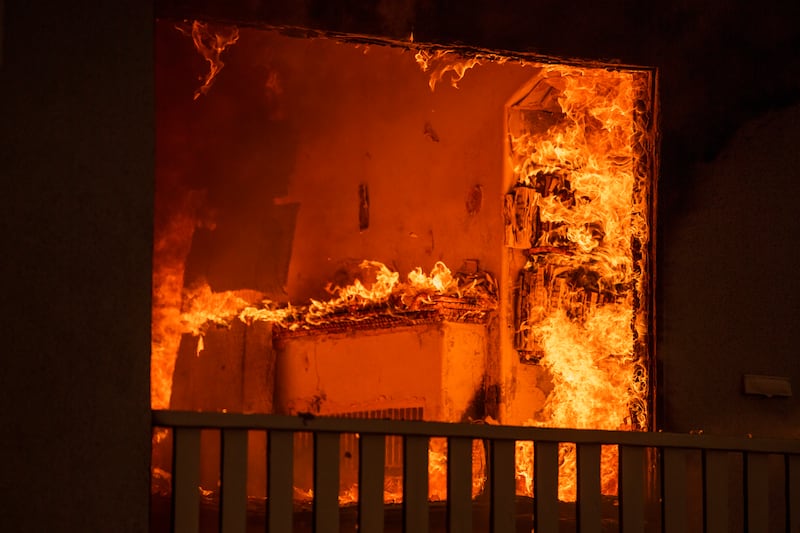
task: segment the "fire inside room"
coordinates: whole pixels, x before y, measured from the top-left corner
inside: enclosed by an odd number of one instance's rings
[[[449,422],[631,430],[652,429],[652,271],[655,146],[655,72],[646,68],[569,61],[484,50],[375,39],[286,28],[258,29],[161,20],[156,27],[157,149],[152,348],[152,408],[163,409],[426,420]],[[340,503],[357,502],[357,434],[342,439]],[[429,442],[429,498],[446,499],[446,442]],[[389,438],[386,450],[385,501],[397,502],[402,494],[401,442]],[[295,440],[295,498],[301,503],[311,495],[310,441]],[[264,498],[264,436],[251,435],[248,496]],[[154,491],[169,483],[169,435],[160,431],[154,438]],[[517,493],[532,496],[532,443],[517,442]],[[561,446],[559,499],[575,500],[575,450]],[[616,447],[607,446],[603,455],[603,494],[616,495]],[[201,489],[212,498],[218,482],[218,456],[203,455]],[[476,441],[473,452],[473,496],[481,495],[486,479],[483,447]]]

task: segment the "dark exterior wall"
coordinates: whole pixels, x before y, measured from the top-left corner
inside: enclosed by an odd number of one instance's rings
[[[148,379],[153,160],[152,79],[152,7],[146,1],[108,3],[5,2],[0,80],[0,230],[3,240],[2,275],[2,371],[0,375],[0,456],[4,461],[0,478],[0,531],[143,531],[147,530],[150,438]]]
[[[662,364],[664,425],[674,431],[702,430],[706,433],[792,437],[800,439],[800,368],[795,334],[800,304],[797,245],[800,234],[800,152],[796,149],[800,133],[800,105],[764,114],[741,127],[715,159],[694,169],[695,186],[692,208],[671,227],[665,229],[670,238],[664,245],[661,264],[662,306],[660,355]],[[758,374],[791,378],[793,398],[743,395],[743,374]]]

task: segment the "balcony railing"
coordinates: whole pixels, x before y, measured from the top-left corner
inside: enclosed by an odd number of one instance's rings
[[[163,411],[153,411],[153,427],[172,429],[173,445],[171,500],[172,530],[183,533],[200,531],[201,498],[198,493],[202,429],[219,429],[221,437],[218,529],[223,533],[247,531],[248,431],[267,432],[267,469],[266,527],[268,532],[289,532],[296,526],[293,489],[295,432],[313,433],[313,505],[309,511],[314,532],[340,532],[341,507],[339,503],[340,435],[359,434],[357,530],[361,533],[385,531],[384,470],[386,436],[402,438],[403,499],[394,508],[399,515],[399,528],[412,533],[432,530],[428,497],[428,443],[434,437],[448,438],[447,501],[437,505],[445,509],[444,529],[451,532],[485,531],[508,532],[524,530],[545,533],[564,531],[595,532],[611,530],[629,532],[746,531],[752,533],[774,531],[800,532],[800,441],[679,434],[560,429],[402,421]],[[574,443],[577,447],[577,500],[572,507],[573,519],[565,524],[562,502],[558,500],[559,444]],[[601,448],[605,444],[619,447],[619,490],[612,502],[617,514],[611,524],[603,514],[609,500],[600,491]],[[534,498],[521,501],[516,494],[515,452],[517,440],[534,443]],[[471,469],[474,438],[483,441],[488,452],[484,494],[485,522],[474,520]]]

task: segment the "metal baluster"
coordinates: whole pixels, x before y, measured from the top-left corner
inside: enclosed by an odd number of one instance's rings
[[[268,532],[273,533],[280,533],[292,531],[293,515],[293,446],[294,432],[274,430],[268,434]]]
[[[601,529],[601,480],[600,476],[601,448],[600,444],[579,444],[577,448],[577,461],[578,489],[577,514],[578,528],[580,533],[600,533]]]
[[[428,489],[428,451],[429,441],[428,437],[414,436],[408,436],[404,438],[403,509],[404,531],[418,533],[429,533]]]
[[[472,531],[472,501],[471,497],[472,487],[472,439],[464,438],[448,438],[447,483],[447,515],[448,531],[452,533],[467,533]]]
[[[559,529],[558,471],[558,443],[535,441],[534,446],[534,479],[535,505],[534,528],[537,533],[557,533]]]
[[[247,430],[241,429],[224,429],[222,433],[222,459],[220,507],[220,527],[221,533],[244,533],[246,529],[247,495],[247,459],[248,437]]]
[[[199,531],[199,513],[200,509],[199,494],[200,475],[199,471],[200,459],[200,430],[195,428],[175,428],[173,444],[174,470],[173,475],[173,531],[184,533],[194,533]]]
[[[729,513],[728,498],[729,472],[728,468],[730,456],[728,452],[711,450],[706,450],[703,455],[704,470],[705,514],[705,533],[727,533],[729,529],[728,523]]]
[[[339,467],[340,433],[314,433],[314,498],[313,502],[314,522],[314,533],[338,533],[340,524],[338,495],[339,491]]]
[[[687,529],[687,508],[686,493],[687,487],[686,454],[685,449],[667,448],[662,450],[662,494],[663,502],[662,517],[665,533],[684,533]]]
[[[385,435],[361,434],[359,441],[359,454],[360,458],[359,467],[359,533],[382,533],[384,528],[384,505],[383,498],[384,476],[385,442]]]
[[[619,461],[620,467],[620,496],[621,532],[626,533],[643,533],[645,522],[644,518],[645,468],[644,458],[645,452],[644,448],[637,446],[620,446],[620,457]]]
[[[491,532],[496,533],[503,533],[515,530],[515,440],[492,440],[490,444],[491,504]]]
[[[769,528],[769,487],[768,454],[751,452],[745,454],[745,520],[748,533],[766,533]]]

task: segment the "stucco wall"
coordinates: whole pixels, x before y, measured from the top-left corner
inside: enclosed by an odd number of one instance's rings
[[[663,296],[659,355],[662,362],[664,425],[674,431],[702,430],[707,433],[800,437],[800,369],[795,334],[800,302],[797,241],[800,234],[800,151],[796,150],[800,132],[800,105],[778,112],[768,113],[744,125],[715,160],[694,169],[697,186],[691,209],[675,226],[665,229],[669,236],[663,250],[660,276]],[[771,397],[744,395],[743,374],[788,377],[792,383],[793,397]]]
[[[66,531],[146,531],[148,515],[149,414],[148,374],[153,162],[152,81],[152,7],[149,2],[95,3],[90,8],[79,3],[5,2],[0,73],[0,222],[4,250],[0,265],[2,282],[2,370],[0,374],[0,456],[3,460],[0,488],[0,530],[17,532]]]

